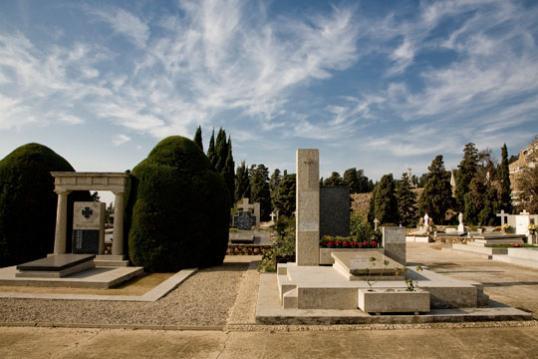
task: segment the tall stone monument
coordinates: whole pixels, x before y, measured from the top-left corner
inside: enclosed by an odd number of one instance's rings
[[[319,251],[320,227],[320,199],[319,176],[319,150],[315,149],[298,149],[296,155],[296,258],[296,262],[298,266],[315,266],[319,265],[320,252]]]

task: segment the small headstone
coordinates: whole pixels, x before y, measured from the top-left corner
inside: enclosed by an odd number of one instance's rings
[[[243,230],[251,230],[256,224],[256,217],[251,214],[252,213],[246,212],[240,212],[235,216],[234,221],[236,228]]]
[[[458,229],[458,233],[462,234],[465,233],[465,228],[463,222],[463,214],[460,212],[458,216],[458,222],[459,220]]]

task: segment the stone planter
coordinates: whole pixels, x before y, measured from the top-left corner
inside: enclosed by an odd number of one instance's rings
[[[375,252],[383,254],[385,249],[381,248],[320,248],[320,265],[330,265],[334,264],[334,260],[331,255],[331,253],[336,252]]]
[[[418,288],[413,291],[408,291],[402,288],[396,289],[388,288],[390,289],[359,289],[358,302],[358,306],[362,311],[372,313],[417,313],[430,311],[430,293],[422,289]]]

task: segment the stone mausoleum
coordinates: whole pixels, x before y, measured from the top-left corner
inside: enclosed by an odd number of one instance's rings
[[[11,267],[0,273],[0,284],[21,285],[61,285],[75,287],[89,287],[106,288],[114,286],[144,272],[142,267],[128,267],[128,262],[124,254],[125,243],[124,238],[124,220],[125,194],[129,175],[125,173],[52,172],[55,182],[55,191],[58,196],[54,248],[53,252],[44,258],[21,264],[15,267]],[[104,226],[105,204],[100,202],[74,202],[73,233],[67,233],[68,223],[68,197],[71,192],[84,190],[110,191],[115,195],[114,208],[114,227],[111,254],[105,254],[105,230]]]

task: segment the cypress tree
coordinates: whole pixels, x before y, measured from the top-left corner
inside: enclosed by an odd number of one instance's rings
[[[295,174],[289,174],[285,173],[281,178],[280,183],[278,189],[274,207],[278,212],[280,216],[291,217],[295,210],[296,204],[296,179]]]
[[[227,144],[227,152],[226,159],[223,171],[223,174],[230,194],[230,198],[234,198],[235,186],[235,164],[233,159],[232,146],[232,142],[229,136]],[[233,202],[231,205],[233,206]]]
[[[359,180],[356,168],[352,168],[345,170],[343,177],[343,182],[349,187],[350,191],[350,193],[359,193],[359,186],[360,188]]]
[[[383,224],[390,223],[396,224],[399,220],[397,201],[395,193],[395,183],[392,174],[389,174],[382,177],[377,187],[374,203],[375,203],[375,208],[374,213],[376,218]]]
[[[342,186],[345,184],[342,178],[338,172],[332,172],[331,176],[323,181],[323,186],[329,187],[336,186]]]
[[[261,220],[267,221],[270,217],[271,209],[271,202],[269,184],[269,170],[262,164],[256,165],[252,165],[249,172],[250,176],[251,202],[260,202],[260,214]]]
[[[277,199],[279,194],[279,188],[282,177],[280,174],[280,169],[276,168],[271,176],[270,181],[269,183],[272,207],[275,208],[276,206]]]
[[[235,202],[239,201],[243,198],[250,198],[250,192],[249,171],[246,166],[245,161],[242,161],[240,165],[237,169],[235,179]]]
[[[482,224],[479,218],[480,213],[484,207],[484,195],[487,190],[487,188],[479,177],[474,177],[469,186],[469,191],[465,195],[464,219],[466,223],[473,224]]]
[[[399,183],[396,194],[398,206],[398,212],[401,224],[405,226],[415,226],[417,217],[416,202],[416,195],[411,189],[411,183],[407,172],[402,173],[402,179]]]
[[[216,154],[215,170],[220,173],[223,173],[228,152],[228,145],[226,133],[222,128],[220,128],[217,135],[215,143],[215,156]]]
[[[209,160],[211,165],[212,165],[213,169],[215,169],[217,159],[215,151],[215,137],[214,128],[213,130],[210,139],[207,154],[207,156]]]
[[[369,223],[373,225],[373,222],[375,218],[375,204],[377,188],[379,186],[375,185],[374,186],[372,190],[370,199],[369,204],[369,209],[367,217]]]
[[[469,191],[469,187],[472,180],[476,175],[478,170],[479,154],[477,149],[474,143],[467,143],[464,148],[464,155],[462,160],[458,166],[458,170],[456,178],[456,192],[455,190],[456,204],[461,212],[465,206],[464,200],[465,194]]]
[[[513,212],[512,211],[511,194],[511,186],[509,174],[509,170],[508,153],[506,143],[501,148],[502,158],[499,170],[500,178],[500,208],[509,213]]]
[[[194,142],[199,146],[202,151],[203,151],[203,147],[202,132],[201,126],[198,126],[197,130],[196,130],[194,138]]]
[[[429,216],[435,223],[440,224],[444,223],[444,217],[446,212],[450,207],[452,200],[452,193],[450,183],[450,172],[445,170],[443,159],[443,155],[437,155],[428,168],[429,172],[424,186],[424,190],[419,200],[419,207],[421,214],[428,213]]]

